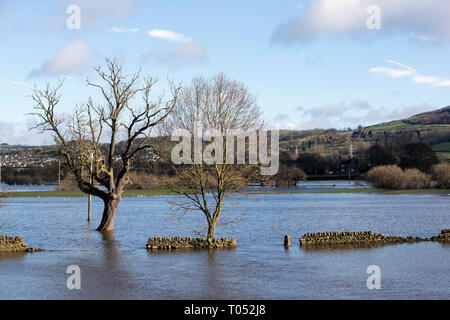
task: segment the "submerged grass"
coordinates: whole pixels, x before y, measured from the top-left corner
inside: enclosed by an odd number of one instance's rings
[[[429,193],[450,194],[450,189],[419,189],[391,190],[372,188],[367,188],[353,189],[355,188],[341,189],[313,190],[295,190],[289,191],[285,190],[279,191],[271,188],[266,191],[252,191],[245,193],[249,195],[268,194],[295,194],[299,193],[328,194],[351,193],[355,194],[364,193],[395,194],[425,194]],[[62,197],[66,198],[77,197],[87,197],[87,195],[78,190],[71,191],[25,191],[5,193],[0,193],[0,198],[31,198]],[[160,196],[169,195],[176,195],[183,190],[159,189],[147,189],[143,190],[126,190],[122,197]]]
[[[5,193],[1,194],[0,197],[13,198],[38,197],[64,197],[68,198],[73,197],[87,197],[88,195],[78,190],[72,190],[70,191],[25,191]],[[177,194],[177,192],[170,189],[148,189],[144,190],[128,190],[124,191],[123,197],[129,197],[150,196],[173,195]]]
[[[324,194],[328,194],[351,193],[355,194],[364,193],[369,193],[392,194],[415,194],[438,193],[446,193],[450,194],[450,189],[414,189],[394,190],[390,190],[374,188],[361,188],[359,189],[349,188],[347,189],[339,189],[315,190],[307,191],[309,190],[281,191],[266,191],[248,192],[248,194],[290,194],[303,193]]]

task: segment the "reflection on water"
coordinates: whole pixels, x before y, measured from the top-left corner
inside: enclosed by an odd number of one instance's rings
[[[10,259],[19,259],[24,257],[29,253],[21,252],[0,252],[0,262],[1,260]]]
[[[319,251],[340,250],[346,250],[365,249],[369,249],[378,248],[386,246],[398,245],[401,243],[388,243],[384,244],[380,243],[371,242],[369,243],[360,243],[342,244],[320,245],[311,244],[307,245],[301,246],[301,249],[305,251]]]
[[[171,236],[193,236],[190,230],[203,227],[203,215],[193,214],[183,217],[180,224],[170,216],[171,209],[167,202],[171,196],[127,198],[120,205],[114,233],[101,234],[94,229],[101,219],[102,203],[96,199],[93,203],[93,222],[90,227],[86,221],[87,202],[85,198],[8,199],[0,214],[9,214],[0,234],[21,235],[29,246],[45,248],[47,252],[0,257],[0,299],[300,299],[450,299],[449,279],[450,245],[432,242],[409,243],[367,248],[300,248],[298,240],[303,234],[329,230],[368,230],[389,235],[426,237],[439,234],[440,230],[450,227],[448,211],[450,198],[442,195],[322,194],[258,194],[251,197],[256,201],[242,201],[238,204],[230,203],[224,217],[245,214],[245,219],[238,224],[226,225],[218,229],[218,237],[237,237],[237,246],[235,250],[147,251],[145,247],[148,237]],[[382,273],[382,290],[368,290],[366,285],[368,265],[379,265]],[[67,290],[66,283],[68,275],[66,271],[71,264],[81,268],[81,290]],[[282,246],[285,233],[291,235],[291,246],[288,251]]]
[[[311,181],[299,182],[296,186],[276,188],[266,187],[268,186],[253,185],[248,188],[248,192],[303,192],[335,190],[344,189],[355,189],[372,188],[373,186],[364,181],[354,180],[355,181],[334,180],[329,181]]]
[[[234,251],[237,249],[235,248],[219,248],[215,249],[199,248],[182,248],[178,249],[157,249],[149,250],[147,251],[149,255],[160,255],[178,253],[182,254],[197,253],[207,252],[212,254],[213,252],[214,254],[218,251]]]

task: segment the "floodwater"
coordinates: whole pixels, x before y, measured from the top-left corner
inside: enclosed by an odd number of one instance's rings
[[[0,185],[0,191],[3,192],[19,192],[40,191],[52,191],[57,190],[57,185],[55,184],[30,185],[12,185],[6,184],[2,182]]]
[[[347,231],[372,231],[388,235],[429,237],[440,233],[441,229],[450,228],[449,195],[323,194],[294,193],[290,194],[255,194],[245,200],[229,201],[223,214],[224,222],[235,222],[218,227],[217,237],[236,237],[238,246],[235,250],[146,252],[145,245],[149,236],[195,236],[192,231],[202,229],[205,221],[201,213],[191,213],[185,216],[175,216],[167,200],[175,200],[175,196],[125,198],[120,205],[114,234],[103,235],[94,230],[101,218],[102,202],[95,200],[93,204],[93,223],[89,226],[86,220],[87,198],[9,198],[0,210],[0,234],[21,235],[29,246],[44,248],[47,252],[0,256],[0,299],[450,299],[450,245],[434,242],[409,243],[366,249],[307,250],[300,248],[298,240],[306,232]],[[66,269],[72,265],[80,266],[81,274],[81,290],[68,290]],[[367,288],[367,269],[372,264],[380,267],[381,290]],[[291,247],[288,251],[282,246],[285,233],[291,235]]]

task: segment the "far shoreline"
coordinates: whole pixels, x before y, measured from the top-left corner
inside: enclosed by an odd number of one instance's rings
[[[389,194],[450,194],[450,189],[409,189],[391,190],[375,188],[362,188],[358,189],[352,188],[348,188],[325,190],[294,190],[290,191],[285,189],[277,191],[277,189],[272,187],[268,187],[261,191],[248,191],[244,194],[251,195],[278,194],[294,194],[298,193],[311,194],[355,194],[366,193]],[[49,198],[53,197],[70,198],[88,197],[88,195],[78,190],[71,190],[69,191],[22,191],[8,192],[0,194],[0,198]],[[180,194],[175,190],[158,188],[160,189],[145,189],[125,190],[123,196],[125,198],[159,196],[167,196]]]

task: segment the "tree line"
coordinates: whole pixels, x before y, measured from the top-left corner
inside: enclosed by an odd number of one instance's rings
[[[362,174],[368,172],[371,168],[382,165],[397,165],[403,169],[416,168],[422,171],[429,172],[434,165],[440,162],[434,151],[426,143],[407,143],[405,144],[396,144],[382,145],[376,144],[371,146],[366,149],[359,150],[354,156],[335,154],[322,155],[318,153],[310,152],[301,152],[296,155],[292,152],[283,152],[280,156],[280,162],[288,167],[295,167],[302,170],[309,176],[319,175],[324,176],[329,175],[330,177],[342,173],[348,173],[349,168],[354,173]]]
[[[350,167],[355,174],[363,174],[375,167],[385,165],[396,165],[403,169],[410,169],[415,168],[430,174],[432,166],[440,162],[435,152],[427,145],[423,143],[407,143],[405,144],[381,145],[375,144],[365,150],[361,150],[350,160],[348,156],[336,155],[323,155],[316,153],[300,152],[297,156],[292,152],[280,152],[280,168],[278,174],[270,178],[278,186],[292,185],[297,182],[306,180],[308,176],[312,177],[318,175],[323,177],[329,175],[331,179],[336,175],[346,175]],[[174,180],[175,172],[169,163],[163,159],[149,161],[146,153],[142,152],[132,159],[130,171],[133,175],[132,183],[125,188],[142,189],[150,187],[163,187],[168,180]],[[59,172],[58,163],[50,163],[43,167],[35,168],[4,168],[2,172],[2,182],[9,184],[28,184],[56,183],[60,174],[65,188],[77,187],[75,181],[71,176],[69,168],[64,164]],[[249,182],[271,182],[263,177],[255,177]],[[124,142],[119,142],[117,148],[116,157],[124,147]],[[164,143],[158,143],[167,147],[171,145],[166,137]],[[107,143],[102,148],[107,150]]]

